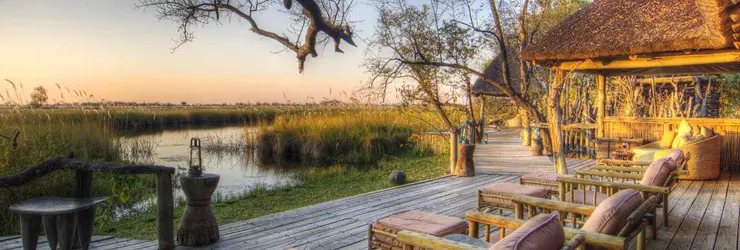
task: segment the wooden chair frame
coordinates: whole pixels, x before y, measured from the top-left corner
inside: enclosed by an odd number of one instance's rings
[[[434,236],[410,231],[400,231],[397,235],[397,239],[404,244],[404,250],[410,250],[415,248],[413,247],[441,250],[487,250],[485,248]],[[484,224],[487,230],[490,226],[515,230],[523,225],[526,221],[518,219],[485,213],[474,211],[469,211],[466,216],[470,226],[469,235],[474,238],[478,238],[478,228],[480,224]],[[586,243],[588,243],[587,239],[595,239],[599,235],[588,232],[578,232],[579,230],[564,227],[566,240],[560,250],[572,250],[577,249]],[[486,235],[490,233],[489,229]],[[485,240],[489,242],[490,238]]]
[[[671,185],[659,186],[654,186],[626,183],[612,182],[587,179],[563,177],[559,177],[558,180],[563,189],[561,196],[563,202],[574,203],[573,200],[575,193],[580,191],[585,198],[588,190],[594,191],[592,199],[598,204],[598,192],[605,194],[610,197],[620,190],[631,189],[639,191],[643,198],[654,197],[658,200],[656,206],[652,208],[650,217],[654,217],[657,213],[657,204],[663,204],[663,210],[664,226],[667,226],[668,198],[672,190]],[[651,238],[655,239],[657,231],[657,222],[654,218],[650,221],[651,234]],[[578,225],[582,225],[583,221],[576,217],[572,222]],[[666,182],[670,182],[676,177],[671,177]],[[564,195],[570,192],[570,196]]]
[[[589,171],[589,170],[606,172],[627,173],[643,175],[652,162],[631,161],[606,159],[604,160],[597,160],[597,164],[593,166],[587,170],[578,170],[581,171]],[[679,163],[679,167],[677,169],[676,174],[680,175],[689,173],[686,169],[689,162],[691,158],[691,154],[689,152],[685,153],[683,162]]]
[[[649,164],[637,162],[613,160],[602,160],[601,164],[614,164],[612,165],[597,165],[587,170],[576,170],[577,178],[581,179],[615,183],[611,188],[622,189],[634,189],[642,192],[644,197],[654,194],[661,198],[658,205],[663,208],[663,218],[664,226],[668,226],[668,198],[673,189],[673,185],[679,181],[678,175],[685,173],[687,164],[691,156],[688,152],[675,171],[671,172],[669,178],[660,186],[664,189],[655,189],[648,186],[637,184],[643,177]],[[607,185],[602,185],[593,181],[583,182],[576,181],[568,178],[562,178],[563,182],[573,184],[584,183],[585,185],[600,186],[609,186]],[[655,237],[656,229],[656,225],[651,225],[653,239]],[[607,192],[607,196],[611,196],[615,190],[611,189],[612,193]],[[566,190],[562,193],[566,193],[570,190]],[[630,162],[635,164],[628,165]],[[656,210],[652,212],[655,215]],[[558,179],[559,183],[562,179]]]
[[[478,193],[476,203],[476,211],[488,212],[492,210],[499,210],[500,214],[503,214],[504,209],[505,210],[514,212],[514,207],[493,206],[489,205],[483,205],[481,202],[484,197],[487,197],[499,199],[510,200],[512,195],[508,195],[504,196],[504,195],[489,194],[483,193],[481,189],[477,190]],[[547,195],[545,198],[550,198],[552,194],[549,191]]]
[[[624,249],[628,247],[631,242],[636,240],[637,248],[639,250],[645,249],[645,235],[644,230],[650,223],[651,217],[648,213],[654,210],[660,199],[656,196],[652,196],[645,201],[634,211],[629,216],[625,225],[616,236],[584,231],[579,229],[565,228],[567,238],[569,234],[582,234],[585,238],[586,244],[609,249]],[[561,221],[565,218],[571,216],[572,218],[581,217],[588,217],[593,213],[596,207],[592,206],[525,196],[517,196],[512,199],[517,205],[515,211],[517,219],[523,219],[525,207],[529,218],[540,212],[549,213],[553,211],[560,211]],[[468,218],[469,221],[475,221]],[[575,223],[573,226],[578,227]]]

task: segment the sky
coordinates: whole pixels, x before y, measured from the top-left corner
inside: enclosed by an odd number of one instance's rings
[[[214,24],[195,28],[195,40],[171,52],[178,37],[177,24],[168,20],[157,20],[153,9],[136,8],[137,1],[129,0],[0,0],[0,80],[7,79],[23,86],[23,96],[29,95],[33,87],[42,86],[49,90],[49,99],[53,102],[62,99],[56,84],[61,85],[65,103],[77,101],[65,89],[82,90],[93,95],[92,100],[152,102],[224,103],[247,102],[304,102],[313,100],[334,99],[345,100],[369,78],[362,66],[367,45],[361,40],[372,35],[377,14],[373,7],[362,4],[353,9],[352,20],[361,21],[354,26],[357,48],[342,43],[344,54],[334,53],[331,45],[316,58],[308,59],[303,75],[299,74],[294,52],[275,53],[283,49],[279,43],[252,33],[247,22],[235,19],[223,21],[223,25]],[[288,32],[289,19],[272,11],[255,17],[262,28],[280,33]],[[10,83],[1,81],[0,91],[13,90]]]

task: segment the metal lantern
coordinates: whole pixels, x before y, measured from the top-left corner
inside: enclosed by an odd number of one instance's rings
[[[193,176],[203,176],[202,166],[201,142],[199,138],[191,138],[190,143],[190,153],[189,164],[188,175]]]

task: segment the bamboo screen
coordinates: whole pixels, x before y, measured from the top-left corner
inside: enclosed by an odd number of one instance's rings
[[[638,138],[646,139],[649,141],[656,141],[660,139],[663,133],[664,125],[668,125],[667,129],[675,130],[683,118],[643,118],[621,117],[607,117],[604,121],[604,129],[605,137]],[[712,128],[715,133],[719,133],[722,137],[721,157],[720,155],[722,169],[726,171],[740,171],[740,119],[700,118],[686,118],[687,122],[693,126],[704,126]]]

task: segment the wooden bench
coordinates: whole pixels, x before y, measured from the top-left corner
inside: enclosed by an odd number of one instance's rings
[[[99,204],[106,201],[106,198],[75,198],[53,197],[40,197],[18,203],[9,207],[10,211],[20,214],[23,243],[24,250],[33,250],[37,249],[37,243],[41,230],[41,224],[42,218],[48,242],[51,249],[57,249],[57,242],[62,250],[72,249],[75,240],[75,232],[77,232],[80,243],[83,250],[88,250],[94,227],[95,207]]]

